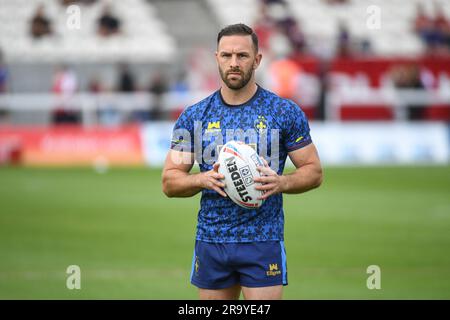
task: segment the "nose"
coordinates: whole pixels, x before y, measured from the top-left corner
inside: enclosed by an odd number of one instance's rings
[[[231,58],[230,64],[230,68],[232,69],[236,69],[235,68],[239,67],[238,62],[237,55],[233,54]]]

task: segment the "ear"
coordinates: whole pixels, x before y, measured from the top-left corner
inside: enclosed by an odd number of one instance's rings
[[[259,53],[255,56],[255,60],[253,65],[253,69],[256,70],[259,66],[262,59],[262,55],[263,54]]]

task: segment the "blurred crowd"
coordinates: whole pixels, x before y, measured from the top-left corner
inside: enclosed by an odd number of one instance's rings
[[[324,106],[323,98],[327,89],[327,75],[329,63],[334,58],[348,59],[371,56],[373,51],[369,40],[354,37],[343,20],[336,25],[336,37],[330,52],[324,52],[323,48],[317,49],[303,31],[301,21],[294,17],[287,1],[283,0],[259,0],[259,9],[257,17],[252,27],[258,35],[260,48],[264,55],[261,71],[257,73],[258,82],[280,95],[300,103],[299,97],[304,96],[306,92],[299,92],[299,81],[304,72],[296,61],[312,56],[320,61],[319,70],[316,78],[319,98],[316,117],[323,118]],[[175,74],[169,74],[165,67],[153,69],[144,81],[137,79],[135,67],[131,62],[124,61],[116,65],[116,77],[113,85],[107,83],[101,75],[94,75],[89,79],[80,79],[80,75],[69,65],[55,66],[52,82],[51,92],[59,95],[70,96],[78,92],[89,92],[94,94],[147,92],[152,94],[151,104],[143,110],[138,110],[130,114],[127,119],[119,119],[112,106],[107,106],[98,116],[108,122],[140,121],[174,119],[183,107],[174,112],[165,110],[164,96],[168,92],[182,97],[194,91],[211,92],[217,89],[219,82],[215,63],[207,49],[199,47],[194,48]],[[418,5],[414,25],[414,31],[423,41],[427,49],[426,54],[450,55],[450,24],[440,7],[436,5],[434,16],[429,16],[421,5]],[[389,74],[394,85],[398,88],[430,89],[434,86],[432,77],[414,64],[404,64],[393,67]],[[105,2],[99,15],[96,20],[96,33],[98,37],[112,37],[121,33],[123,24],[119,14],[114,11],[113,2]],[[54,35],[51,16],[47,15],[45,5],[41,4],[35,10],[29,21],[29,35],[36,40]],[[52,122],[57,123],[77,123],[81,121],[81,113],[61,104],[52,114]],[[9,74],[2,57],[0,47],[0,94],[7,91]],[[100,0],[53,0],[60,1],[61,5],[82,4],[88,6]],[[344,6],[350,0],[320,0],[330,6]],[[87,84],[81,87],[80,83]]]
[[[162,69],[152,72],[146,86],[139,86],[133,68],[128,64],[123,62],[116,65],[116,78],[112,87],[106,85],[99,76],[94,76],[90,79],[86,88],[80,88],[80,84],[79,77],[73,68],[67,65],[58,66],[55,70],[52,82],[52,93],[56,94],[63,97],[70,97],[80,91],[86,91],[93,94],[112,93],[122,94],[149,92],[152,96],[148,106],[141,106],[142,109],[133,111],[125,116],[120,114],[115,108],[114,103],[109,103],[106,105],[99,105],[98,121],[102,124],[117,124],[129,122],[143,122],[151,120],[160,120],[169,119],[173,116],[164,109],[163,95],[169,92],[174,93],[189,89],[183,76],[171,83]],[[69,123],[79,123],[81,120],[81,113],[74,108],[68,108],[67,105],[62,104],[54,110],[52,117],[52,122],[56,124]]]
[[[336,45],[331,52],[324,52],[313,47],[303,31],[300,21],[292,15],[292,11],[288,3],[284,0],[260,0],[260,7],[258,17],[253,27],[255,31],[259,36],[261,48],[274,57],[287,56],[291,56],[296,57],[304,55],[349,57],[353,55],[363,55],[371,53],[370,43],[368,39],[356,39],[352,37],[345,22],[341,21],[337,27],[337,36],[335,41]],[[330,6],[337,6],[346,4],[349,0],[322,0]]]
[[[427,53],[433,55],[450,55],[450,22],[445,15],[441,6],[435,3],[434,15],[428,15],[422,5],[418,4],[417,11],[414,23],[414,32],[418,35],[425,45],[427,49]]]
[[[260,0],[258,17],[253,26],[254,30],[259,36],[261,48],[273,56],[300,55],[305,54],[320,55],[322,52],[313,49],[311,45],[307,40],[301,26],[301,22],[293,16],[288,3],[284,0]],[[370,42],[366,39],[356,39],[351,36],[345,23],[341,22],[337,27],[338,31],[336,41],[336,47],[332,55],[345,56],[350,56],[353,54],[364,54],[370,52]],[[112,2],[104,2],[103,8],[96,21],[96,34],[102,37],[108,37],[120,34],[122,23],[120,15],[114,12]],[[36,9],[30,20],[30,35],[35,39],[53,35],[52,21],[51,17],[46,14],[45,5],[41,4]],[[99,0],[60,0],[61,4],[65,6],[73,4],[81,4],[88,5],[96,2]],[[321,0],[333,7],[344,4],[349,0]]]
[[[96,31],[99,36],[108,37],[120,33],[121,27],[121,19],[113,12],[112,7],[109,3],[105,3],[101,13],[97,19],[97,29]],[[40,4],[33,15],[30,20],[30,35],[35,39],[53,35],[52,20],[46,13],[44,4]],[[60,3],[64,6],[68,6],[74,4],[79,4],[90,5],[96,2],[98,0],[61,0]]]

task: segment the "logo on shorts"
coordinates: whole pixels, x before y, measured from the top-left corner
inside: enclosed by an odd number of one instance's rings
[[[195,273],[197,274],[199,270],[199,259],[197,255],[195,258]]]
[[[266,271],[267,276],[273,276],[280,275],[281,273],[281,272],[278,268],[278,264],[269,264],[269,271]]]

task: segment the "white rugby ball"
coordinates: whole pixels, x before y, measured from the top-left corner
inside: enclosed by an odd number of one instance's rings
[[[263,204],[264,200],[257,200],[265,193],[254,188],[262,183],[255,183],[253,179],[262,175],[256,170],[257,166],[263,166],[262,159],[253,148],[239,141],[228,141],[221,149],[218,158],[219,168],[219,172],[225,176],[224,182],[225,186],[224,190],[230,199],[238,205],[247,209],[254,209],[258,208]]]

